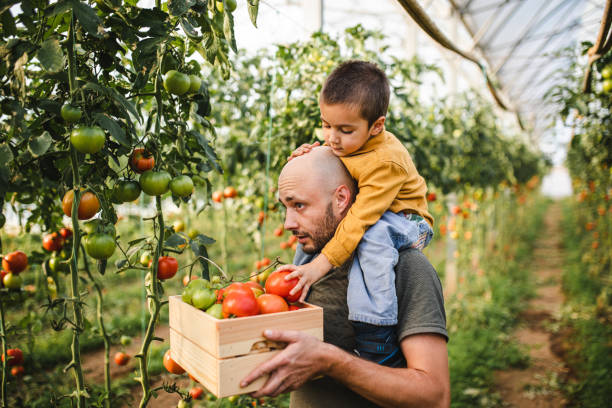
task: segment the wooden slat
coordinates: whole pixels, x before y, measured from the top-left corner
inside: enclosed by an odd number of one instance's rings
[[[220,360],[213,357],[195,343],[184,337],[174,330],[170,328],[170,341],[172,358],[199,382],[218,398],[247,393],[255,391],[262,387],[267,379],[267,376],[260,378],[244,389],[239,386],[240,381],[255,368],[275,355],[279,350]]]
[[[262,334],[265,329],[292,330],[299,330],[323,340],[323,308],[305,303],[306,307],[300,310],[232,319],[219,320],[183,302],[179,296],[170,296],[170,327],[186,338],[194,342],[215,357],[224,358],[250,354],[252,345],[264,339]]]

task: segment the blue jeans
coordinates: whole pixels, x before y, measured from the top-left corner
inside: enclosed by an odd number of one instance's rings
[[[398,250],[411,247],[422,249],[429,243],[433,236],[433,231],[427,222],[420,216],[386,211],[378,221],[366,231],[358,247],[349,274],[349,280],[347,292],[347,300],[350,320],[382,326],[397,325],[397,297],[395,291],[395,269],[399,256]]]

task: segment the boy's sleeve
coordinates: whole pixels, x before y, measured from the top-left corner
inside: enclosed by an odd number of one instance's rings
[[[365,231],[379,220],[383,213],[389,209],[393,201],[397,196],[406,178],[406,172],[402,167],[392,162],[386,162],[372,167],[361,174],[358,181],[359,191],[353,204],[345,217],[339,224],[333,237],[325,246],[321,252],[325,255],[331,264],[337,267],[343,264],[350,257],[357,247]]]

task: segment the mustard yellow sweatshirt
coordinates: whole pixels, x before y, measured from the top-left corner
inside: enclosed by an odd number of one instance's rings
[[[377,222],[385,211],[413,213],[420,215],[433,227],[433,218],[428,211],[426,196],[427,188],[424,178],[420,176],[407,150],[391,132],[383,131],[368,140],[359,150],[347,156],[340,158],[351,175],[357,181],[359,190],[354,203],[343,220],[339,224],[333,237],[321,251],[334,266],[340,266],[349,258],[357,247],[363,235],[368,228]]]

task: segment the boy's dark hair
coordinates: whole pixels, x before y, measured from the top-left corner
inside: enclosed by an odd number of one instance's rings
[[[321,95],[321,101],[326,104],[346,104],[358,107],[362,117],[368,121],[368,127],[372,125],[379,117],[386,116],[389,102],[390,90],[388,80],[384,72],[373,63],[357,60],[350,60],[340,64],[329,76],[324,83]]]

